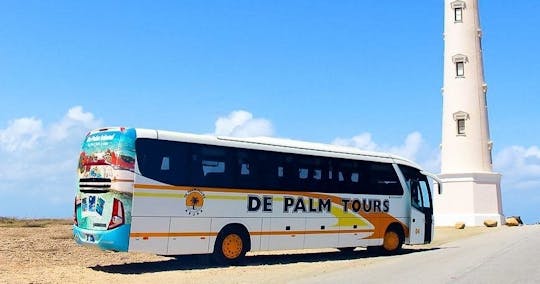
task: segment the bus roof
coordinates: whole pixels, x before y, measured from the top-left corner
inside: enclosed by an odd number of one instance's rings
[[[356,148],[338,145],[318,143],[288,139],[269,137],[238,138],[236,137],[217,137],[218,139],[223,140],[234,141],[246,143],[267,145],[288,148],[302,150],[310,150],[320,152],[336,153],[366,157],[381,158],[386,158],[403,161],[411,164],[415,163],[402,157],[388,153],[361,150]]]
[[[246,138],[193,134],[160,130],[155,130],[136,128],[138,138],[150,138],[163,140],[187,142],[221,146],[236,147],[250,149],[299,154],[340,158],[386,162],[393,162],[410,166],[421,169],[419,165],[405,158],[388,153],[359,150],[359,149],[351,147],[337,145],[318,143],[271,137],[254,137]]]

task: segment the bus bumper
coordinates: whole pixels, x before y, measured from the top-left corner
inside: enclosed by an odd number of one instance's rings
[[[131,226],[129,224],[125,224],[117,228],[111,230],[101,231],[82,229],[77,226],[73,225],[73,231],[74,237],[76,242],[81,245],[97,247],[103,250],[119,251],[126,252],[128,251],[129,243],[129,235]]]

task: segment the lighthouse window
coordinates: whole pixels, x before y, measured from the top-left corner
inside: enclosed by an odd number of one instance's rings
[[[460,61],[458,62],[456,62],[456,76],[459,77],[464,77],[464,62]]]
[[[463,9],[461,8],[455,8],[454,11],[454,16],[455,22],[460,22],[458,23],[462,22],[463,16]]]
[[[457,134],[460,135],[464,135],[465,133],[465,119],[458,119],[457,122]]]

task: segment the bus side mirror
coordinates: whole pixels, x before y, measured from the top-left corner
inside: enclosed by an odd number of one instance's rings
[[[434,183],[437,188],[438,194],[441,195],[442,195],[443,190],[442,189],[442,183],[436,182],[434,182]]]

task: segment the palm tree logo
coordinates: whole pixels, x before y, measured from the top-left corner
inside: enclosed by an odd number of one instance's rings
[[[186,210],[185,210],[188,214],[193,216],[198,215],[203,211],[202,208],[204,204],[205,195],[197,189],[194,189],[189,191],[184,195],[185,199]]]
[[[198,197],[194,195],[191,198],[190,196],[190,201],[192,205],[192,210],[195,210],[195,206],[197,206],[198,205],[200,201],[199,202],[199,197]]]

